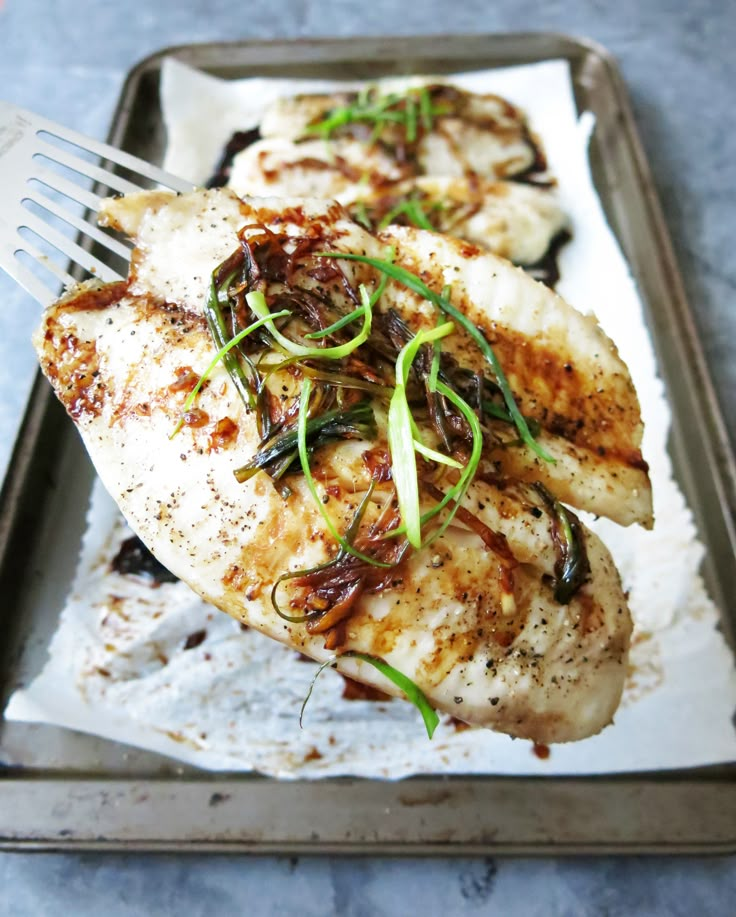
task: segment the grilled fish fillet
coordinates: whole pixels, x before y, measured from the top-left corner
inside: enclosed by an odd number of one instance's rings
[[[353,138],[345,138],[329,142],[319,139],[306,140],[299,143],[279,137],[257,141],[238,154],[233,161],[228,184],[239,196],[310,197],[337,200],[345,204],[362,197],[368,187],[380,187],[401,181],[408,174],[389,153],[377,146],[370,146]]]
[[[360,222],[365,214],[375,226],[403,201],[419,200],[433,227],[437,230],[477,244],[518,264],[531,266],[545,255],[553,238],[566,226],[566,220],[552,189],[508,181],[469,180],[465,177],[421,176],[402,180],[402,172],[382,151],[352,140],[342,141],[337,149],[330,148],[320,139],[297,144],[280,138],[256,142],[235,158],[227,185],[240,196],[310,197],[336,200],[346,205]]]
[[[412,223],[412,218],[392,214],[403,201],[419,202],[436,231],[452,234],[525,266],[537,263],[566,224],[553,188],[503,180],[544,164],[540,148],[530,135],[523,113],[500,97],[471,94],[440,83],[427,88],[435,109],[446,113],[434,116],[429,127],[419,122],[415,141],[407,145],[405,126],[388,122],[376,134],[370,125],[360,122],[344,124],[327,139],[316,136],[313,127],[332,112],[356,101],[356,94],[304,95],[279,99],[265,110],[260,127],[261,138],[235,156],[229,168],[227,184],[240,196],[310,197],[336,200],[348,206],[355,219],[377,228],[383,221]]]
[[[538,161],[538,147],[528,128],[523,111],[497,95],[471,93],[448,84],[432,84],[425,87],[434,112],[429,129],[424,129],[421,116],[417,124],[416,144],[412,144],[411,156],[404,156],[407,133],[405,125],[400,123],[382,125],[378,134],[379,143],[373,143],[375,127],[374,123],[358,121],[344,124],[330,134],[330,146],[346,138],[360,141],[362,147],[379,146],[395,159],[407,174],[427,174],[447,176],[461,176],[470,173],[492,179],[508,178],[531,169]],[[280,98],[266,109],[259,125],[263,138],[302,141],[315,137],[314,126],[335,111],[358,102],[358,93],[329,93]],[[335,149],[338,156],[341,147]]]
[[[463,503],[464,513],[429,548],[411,552],[380,589],[364,591],[344,624],[338,649],[377,655],[416,682],[434,706],[467,722],[542,742],[568,741],[594,734],[611,721],[623,687],[631,622],[617,572],[605,547],[591,532],[583,532],[591,573],[567,605],[555,600],[556,551],[548,517],[528,501],[528,481],[543,481],[564,501],[625,521],[651,522],[649,487],[638,449],[641,430],[635,394],[625,367],[593,318],[582,316],[509,263],[460,242],[417,230],[390,228],[376,238],[351,221],[339,205],[311,201],[241,200],[225,189],[173,197],[160,191],[108,202],[105,220],[137,239],[128,282],[78,288],[47,310],[34,340],[42,367],[78,428],[101,478],[136,531],[161,562],[209,602],[258,630],[321,661],[330,657],[324,634],[276,615],[270,591],[284,572],[308,569],[334,556],[335,544],[301,475],[289,477],[291,495],[284,500],[264,473],[238,484],[233,474],[261,445],[253,413],[246,410],[222,365],[215,368],[197,402],[196,418],[172,438],[188,390],[182,381],[203,373],[215,351],[202,314],[212,271],[238,247],[237,231],[262,232],[261,225],[292,239],[292,247],[308,238],[325,250],[382,255],[390,242],[398,263],[418,273],[433,289],[452,284],[453,299],[493,343],[524,413],[539,420],[543,431],[538,440],[559,458],[555,466],[542,462],[526,447],[491,448]],[[371,480],[369,457],[386,453],[386,430],[380,422],[374,437],[320,448],[311,459],[316,486],[337,527],[344,532]],[[396,310],[414,331],[437,322],[429,303],[392,282],[375,308]],[[393,694],[402,693],[365,662],[341,655],[336,664],[343,673]],[[346,261],[341,267],[348,282],[376,289],[379,277],[374,267]],[[452,356],[472,367],[477,359],[464,332],[445,339]],[[299,399],[300,378],[284,371],[274,382],[286,406]],[[514,564],[511,588],[503,556],[478,535],[479,527],[504,539]],[[321,280],[312,267],[294,280],[339,297],[343,286]],[[366,510],[369,520],[381,515],[379,493]],[[283,604],[298,595],[286,583]]]
[[[417,201],[434,230],[475,244],[522,266],[530,266],[540,261],[547,252],[551,243],[567,226],[567,220],[559,204],[554,189],[515,182],[433,176],[421,176],[360,198],[347,208],[360,221],[365,214],[372,226],[406,222],[412,226],[412,219],[401,216],[401,202]]]

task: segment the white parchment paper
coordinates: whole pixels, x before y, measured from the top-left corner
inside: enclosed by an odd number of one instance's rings
[[[153,588],[110,573],[107,566],[126,530],[113,503],[99,485],[95,490],[77,579],[41,675],[11,698],[6,717],[63,725],[160,752],[210,769],[253,770],[282,777],[346,774],[396,778],[416,773],[585,774],[684,767],[736,760],[736,736],[731,718],[736,707],[736,675],[732,656],[716,626],[720,615],[705,592],[698,571],[703,555],[688,508],[674,480],[666,445],[670,416],[634,282],[608,225],[590,175],[586,145],[594,123],[588,113],[578,119],[566,62],[557,61],[521,67],[453,75],[449,80],[467,89],[502,94],[524,109],[545,146],[551,173],[558,178],[561,203],[570,220],[574,240],[561,252],[559,292],[581,311],[593,311],[628,363],[640,398],[646,428],[643,451],[652,468],[656,529],[622,528],[606,520],[585,519],[610,546],[629,594],[636,626],[627,688],[615,724],[593,739],[554,748],[546,761],[532,754],[531,744],[475,728],[460,730],[447,718],[429,743],[415,711],[408,703],[343,700],[341,678],[331,670],[322,675],[300,731],[296,717],[315,668],[288,650],[240,627],[226,616],[206,606],[181,583]],[[169,60],[163,70],[162,99],[169,140],[165,168],[197,183],[208,178],[230,133],[257,125],[263,107],[277,95],[333,89],[334,82],[255,79],[226,83]],[[189,636],[205,631],[201,644],[185,650]]]

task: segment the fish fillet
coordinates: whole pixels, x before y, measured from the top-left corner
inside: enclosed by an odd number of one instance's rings
[[[108,202],[103,219],[137,240],[128,282],[78,287],[46,311],[34,339],[42,368],[77,426],[101,478],[135,530],[163,564],[209,602],[265,634],[321,661],[349,651],[379,657],[418,684],[433,706],[468,722],[541,742],[569,741],[594,734],[611,721],[623,687],[631,622],[618,574],[605,547],[593,533],[582,530],[590,571],[575,595],[564,605],[554,598],[559,557],[549,517],[530,496],[530,489],[545,483],[559,500],[628,522],[652,523],[649,486],[639,450],[642,425],[628,371],[593,318],[583,316],[507,262],[464,243],[419,230],[393,226],[375,237],[350,220],[340,205],[313,201],[241,200],[225,189],[177,196],[155,191]],[[490,423],[480,469],[454,521],[429,547],[412,551],[378,584],[376,570],[359,583],[362,591],[349,614],[333,627],[291,622],[276,614],[270,594],[283,573],[311,568],[335,556],[336,545],[302,475],[291,474],[286,499],[263,471],[240,484],[233,475],[261,446],[254,411],[246,410],[222,362],[213,369],[185,426],[174,436],[191,383],[209,366],[216,349],[203,317],[212,271],[238,248],[238,234],[259,239],[265,230],[280,237],[289,250],[354,252],[381,257],[390,245],[399,264],[417,273],[432,289],[451,285],[453,302],[473,320],[493,344],[523,413],[540,424],[539,442],[558,458],[556,464],[544,463],[530,448],[511,444],[506,422]],[[338,530],[345,531],[373,480],[381,482],[368,497],[365,520],[376,525],[386,515],[385,479],[374,472],[387,452],[385,414],[376,406],[376,433],[316,449],[310,463],[319,496]],[[314,258],[306,257],[286,272],[293,287],[339,299],[347,288],[377,290],[381,274],[367,264],[341,261],[340,278],[325,279]],[[433,307],[407,288],[391,281],[376,306],[377,322],[397,314],[414,333],[437,323]],[[291,417],[305,380],[287,368],[270,380],[273,409]],[[402,693],[367,663],[342,654],[336,666],[347,675],[396,695]],[[480,370],[468,334],[458,329],[445,340],[449,359]],[[280,604],[295,615],[305,591],[296,579],[280,585]],[[285,292],[283,279],[266,287],[270,297]],[[432,503],[430,484],[422,508]]]
[[[340,154],[340,142],[345,139],[357,140],[363,148],[379,147],[392,157],[405,174],[427,174],[447,176],[462,176],[470,172],[489,179],[510,178],[534,167],[538,159],[538,144],[530,133],[523,111],[497,95],[471,93],[448,84],[437,83],[423,87],[433,111],[428,126],[418,111],[415,141],[408,141],[406,122],[384,122],[377,127],[375,123],[358,119],[341,124],[329,134],[329,145],[324,145],[327,157],[333,144],[336,154]],[[303,142],[315,137],[315,126],[335,112],[359,101],[358,93],[333,93],[282,97],[267,107],[260,124],[260,133],[267,140],[277,139]],[[395,98],[400,110],[406,97],[412,96],[418,103],[421,90],[417,88]],[[379,105],[387,100],[388,95],[375,92],[372,102]]]
[[[425,217],[435,231],[468,241],[522,266],[530,266],[540,261],[549,249],[551,242],[567,227],[567,220],[558,202],[554,189],[517,182],[429,176],[421,176],[350,202],[349,211],[359,222],[365,214],[373,227],[396,223],[413,225],[411,217],[401,207],[408,201],[418,201]]]
[[[316,136],[313,128],[324,118],[356,101],[356,94],[306,95],[282,98],[266,108],[260,126],[261,138],[236,155],[228,168],[227,184],[240,196],[310,197],[336,200],[348,206],[353,218],[374,228],[395,222],[420,225],[470,241],[521,265],[534,265],[547,253],[553,240],[567,225],[553,185],[506,180],[532,169],[543,170],[544,158],[537,140],[533,139],[521,110],[496,96],[469,93],[437,83],[426,90],[439,114],[426,126],[420,118],[414,141],[407,143],[407,126],[390,122],[375,130],[361,121],[344,124],[327,138]],[[419,223],[402,204],[421,207]]]

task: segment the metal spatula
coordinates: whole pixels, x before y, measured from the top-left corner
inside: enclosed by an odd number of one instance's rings
[[[62,127],[46,119],[0,100],[0,266],[45,307],[58,295],[60,286],[73,284],[88,274],[106,281],[120,279],[121,274],[110,265],[116,263],[123,273],[132,249],[119,237],[96,226],[94,220],[102,199],[112,194],[125,194],[156,185],[179,192],[192,190],[193,185],[131,155]],[[72,276],[73,265],[78,265],[76,276]]]

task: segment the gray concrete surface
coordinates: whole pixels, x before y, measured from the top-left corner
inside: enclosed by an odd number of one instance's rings
[[[733,253],[736,224],[736,133],[733,129],[736,76],[736,5],[728,0],[655,0],[646,4],[638,0],[549,0],[544,5],[525,0],[396,3],[385,0],[239,0],[166,0],[120,3],[89,0],[0,0],[0,95],[94,136],[104,137],[125,72],[143,56],[163,46],[194,41],[341,35],[555,30],[590,36],[606,45],[618,59],[631,94],[637,120],[729,430],[736,430],[736,261]],[[723,915],[732,914],[736,897],[736,864],[732,858],[535,860],[351,860],[142,855],[0,854],[0,915],[107,915],[285,914],[379,914],[624,915]],[[28,339],[37,315],[37,306],[2,275],[0,285],[0,472],[4,471],[35,367]]]

